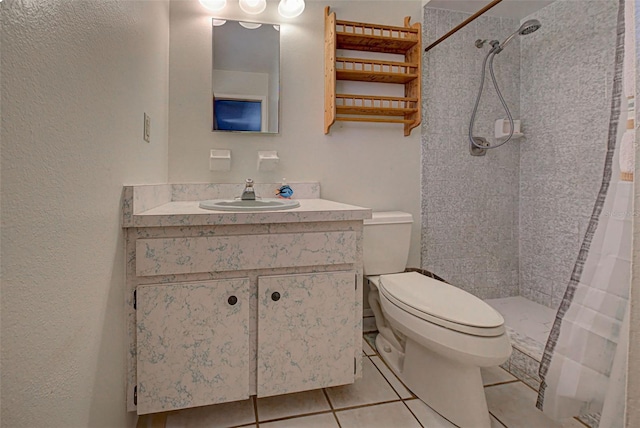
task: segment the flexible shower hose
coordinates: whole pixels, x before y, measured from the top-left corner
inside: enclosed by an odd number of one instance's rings
[[[514,129],[514,124],[512,116],[504,99],[499,88],[494,74],[493,63],[496,54],[500,53],[502,49],[500,47],[497,43],[488,53],[483,62],[480,87],[475,103],[470,121],[468,138],[472,145],[481,149],[493,149],[501,146],[509,142],[513,135]],[[510,131],[507,139],[500,143],[487,146],[483,146],[476,143],[473,136],[473,129],[475,122],[475,118],[482,94],[486,72],[486,65],[489,58],[489,65],[490,75],[497,94],[501,103],[505,110],[510,124]]]

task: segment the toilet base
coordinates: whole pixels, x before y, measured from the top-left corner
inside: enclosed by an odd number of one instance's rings
[[[377,351],[385,362],[395,373],[399,378],[404,362],[405,354],[399,350],[388,341],[382,334],[378,334],[376,337],[375,343]]]
[[[491,424],[481,374],[479,367],[466,365],[444,357],[418,344],[411,339],[407,339],[403,365],[400,370],[396,370],[400,378],[414,394],[434,410],[447,419],[462,428],[490,428]],[[380,354],[384,359],[389,354],[379,349]],[[387,363],[392,366],[391,362]]]

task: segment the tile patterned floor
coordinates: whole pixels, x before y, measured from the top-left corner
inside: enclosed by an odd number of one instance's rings
[[[258,399],[254,397],[245,401],[184,410],[167,414],[166,428],[193,428],[197,427],[218,428],[335,428],[456,428],[452,424],[415,397],[390,370],[367,341],[363,339],[363,378],[352,385]],[[560,422],[552,421],[535,408],[536,393],[503,369],[497,367],[483,371],[483,379],[493,428],[585,428],[578,420],[570,419]]]

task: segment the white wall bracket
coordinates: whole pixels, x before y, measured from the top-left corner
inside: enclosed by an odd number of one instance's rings
[[[214,149],[210,151],[209,166],[210,171],[230,171],[231,167],[231,151],[222,149]]]
[[[258,156],[257,167],[258,171],[271,171],[275,170],[280,160],[277,154],[277,151],[259,151]]]

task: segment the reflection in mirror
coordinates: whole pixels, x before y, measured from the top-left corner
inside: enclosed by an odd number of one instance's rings
[[[280,62],[279,25],[213,19],[213,131],[220,131],[278,133],[279,116],[279,68]]]

